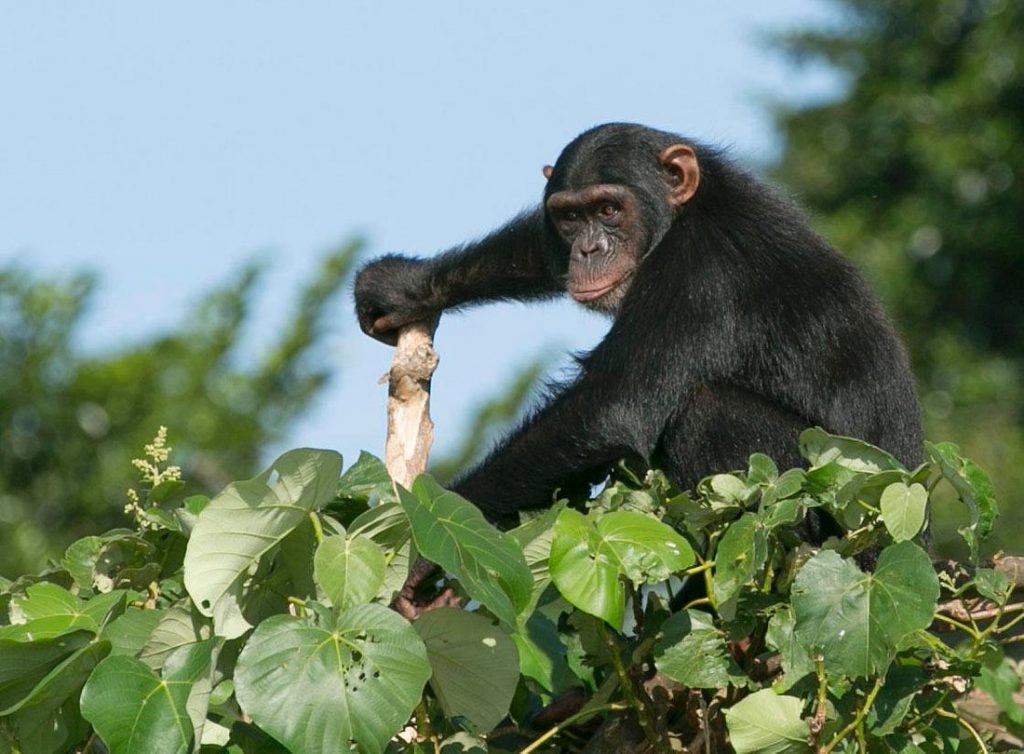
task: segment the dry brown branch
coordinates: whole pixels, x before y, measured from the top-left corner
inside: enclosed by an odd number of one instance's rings
[[[387,407],[388,425],[385,453],[385,464],[392,478],[403,487],[409,488],[416,476],[425,471],[432,442],[433,425],[429,415],[429,394],[431,377],[440,360],[432,347],[432,338],[437,323],[436,319],[430,322],[413,323],[402,328],[399,332],[396,348],[391,368],[386,378],[389,384],[389,395]]]

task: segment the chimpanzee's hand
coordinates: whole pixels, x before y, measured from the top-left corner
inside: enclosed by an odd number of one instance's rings
[[[439,592],[429,589],[441,573],[439,566],[421,557],[414,562],[406,581],[391,606],[407,620],[414,620],[426,612],[442,607],[450,607],[457,608],[461,606],[461,600],[450,586],[446,586]],[[428,593],[423,595],[424,588],[428,589]]]
[[[391,345],[396,343],[398,329],[406,324],[430,319],[439,312],[439,307],[431,302],[427,262],[396,255],[388,255],[373,261],[364,266],[356,276],[354,290],[357,317],[361,328],[368,335]]]

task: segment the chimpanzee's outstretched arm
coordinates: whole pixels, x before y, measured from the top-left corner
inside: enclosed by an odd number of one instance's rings
[[[394,342],[395,332],[402,325],[430,318],[445,310],[475,303],[506,299],[524,300],[551,297],[564,291],[564,271],[557,268],[559,257],[546,247],[544,210],[539,207],[518,216],[502,227],[478,241],[458,246],[432,259],[419,259],[389,254],[361,268],[355,283],[356,310],[363,331],[386,342]]]

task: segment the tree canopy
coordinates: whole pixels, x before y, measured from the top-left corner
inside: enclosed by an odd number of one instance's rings
[[[992,474],[1005,499],[1024,484],[1024,310],[1017,297],[1024,280],[1024,180],[1024,44],[1024,5],[1004,0],[836,0],[843,18],[833,26],[787,33],[778,42],[798,62],[826,63],[845,76],[845,92],[837,99],[821,103],[777,106],[776,115],[784,145],[774,172],[811,209],[822,232],[866,268],[904,334],[912,351],[929,437],[954,438]],[[1021,517],[1006,532],[1020,531]]]
[[[58,554],[72,538],[124,524],[125,492],[136,481],[131,459],[162,424],[172,428],[171,443],[196,491],[215,492],[230,480],[256,471],[264,447],[280,438],[328,379],[333,367],[320,351],[329,304],[343,286],[359,246],[353,242],[325,256],[315,275],[302,290],[290,319],[258,359],[238,352],[265,265],[249,264],[224,286],[206,294],[175,330],[109,353],[84,355],[75,347],[75,331],[95,289],[96,278],[85,273],[57,281],[43,279],[15,266],[0,270],[0,452],[0,573],[13,574],[39,567],[47,556]]]

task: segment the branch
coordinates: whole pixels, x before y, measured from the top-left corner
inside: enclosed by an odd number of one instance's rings
[[[408,489],[416,477],[425,471],[432,442],[433,424],[429,415],[429,393],[431,376],[440,361],[432,346],[432,339],[437,323],[436,317],[433,321],[408,324],[400,330],[390,372],[385,378],[389,384],[389,396],[387,405],[388,427],[385,449],[385,464],[393,480]]]

